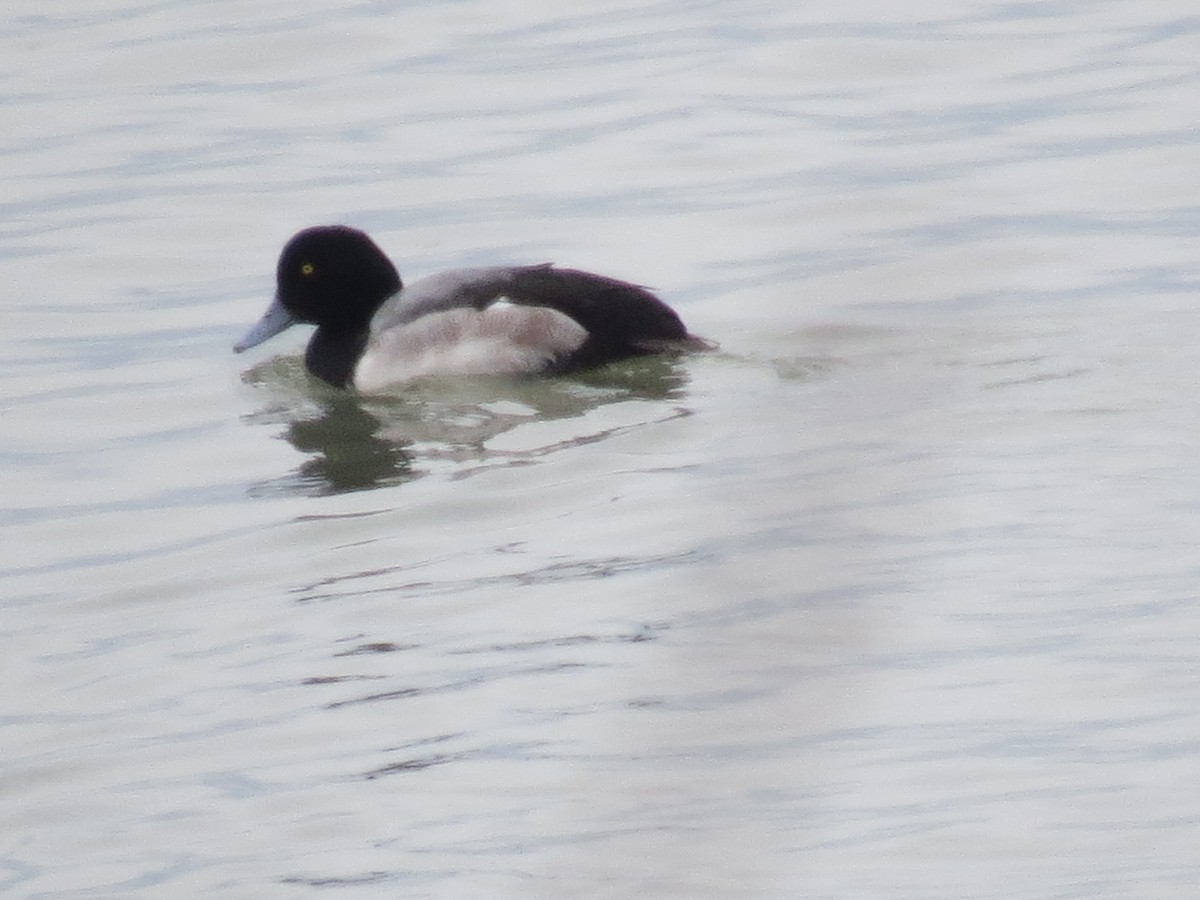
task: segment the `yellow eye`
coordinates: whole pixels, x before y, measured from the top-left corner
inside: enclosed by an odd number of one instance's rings
[[[300,266],[300,271],[303,276],[310,276],[315,272],[315,267],[310,262],[305,262]]]

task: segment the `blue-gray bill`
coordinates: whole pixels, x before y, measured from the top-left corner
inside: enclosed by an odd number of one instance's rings
[[[299,321],[276,298],[271,303],[258,322],[233,347],[235,353],[240,353],[266,341]]]

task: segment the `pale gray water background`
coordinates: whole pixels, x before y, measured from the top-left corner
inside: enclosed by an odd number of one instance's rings
[[[550,3],[17,2],[0,25],[0,260],[5,323],[0,332],[0,672],[0,892],[17,897],[1192,898],[1200,881],[1200,466],[1196,455],[1200,261],[1200,21],[1193,2]],[[459,264],[554,260],[653,284],[721,351],[551,382],[425,385],[389,402],[340,397],[309,382],[298,365],[299,332],[240,358],[229,348],[266,304],[278,249],[296,228],[330,220],[367,227],[409,276]]]

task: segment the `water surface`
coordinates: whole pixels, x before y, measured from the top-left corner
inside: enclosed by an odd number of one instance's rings
[[[610,3],[575,13],[551,4],[186,4],[18,7],[0,28],[4,130],[0,270],[9,289],[0,349],[2,383],[0,887],[15,896],[798,897],[1186,897],[1200,878],[1200,710],[1196,701],[1197,369],[1197,15],[1183,2],[807,6],[692,2]],[[329,220],[369,229],[409,277],[456,265],[553,260],[652,284],[720,350],[537,383],[501,379],[422,385],[391,399],[334,394],[302,373],[299,333],[238,358],[229,349],[269,296],[276,252],[293,230]]]

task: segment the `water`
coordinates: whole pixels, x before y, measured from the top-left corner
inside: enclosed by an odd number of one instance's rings
[[[897,4],[608,3],[575,13],[551,3],[165,3],[17,6],[3,24],[2,379],[0,886],[8,896],[437,897],[1189,897],[1200,877],[1200,710],[1197,698],[1196,288],[1200,198],[1195,121],[1199,19],[1184,2]],[[298,363],[299,333],[242,358],[229,350],[269,296],[276,252],[296,228],[341,220],[369,229],[411,277],[449,266],[549,259],[653,284],[720,350],[553,381],[424,385],[389,401],[342,397],[309,382]]]

